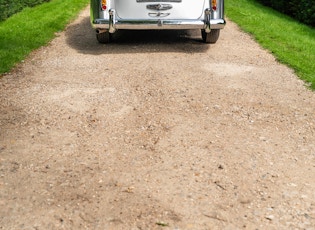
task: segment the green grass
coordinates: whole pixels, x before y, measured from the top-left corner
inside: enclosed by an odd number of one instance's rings
[[[69,22],[74,19],[81,9],[88,4],[89,0],[52,0],[51,2],[45,3],[32,8],[26,8],[22,11],[14,15],[5,21],[0,23],[0,74],[10,71],[14,66],[15,64],[20,62],[32,51],[48,43],[51,39],[55,37],[55,33],[64,29]]]
[[[238,24],[244,31],[252,35],[261,45],[263,47],[271,51],[279,62],[283,63],[294,69],[297,75],[302,79],[309,84],[312,89],[315,89],[315,29],[300,23],[287,16],[269,8],[263,6],[253,0],[226,0],[225,3],[227,17]]]

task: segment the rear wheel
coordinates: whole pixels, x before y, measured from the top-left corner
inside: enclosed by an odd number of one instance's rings
[[[205,30],[203,30],[201,31],[202,35],[202,38],[205,43],[212,43],[212,44],[216,43],[219,37],[220,33],[220,29],[213,29],[209,32],[211,33],[206,33]]]
[[[98,33],[97,32],[96,37],[99,43],[101,43],[105,44],[110,42],[111,40],[111,34],[108,32],[104,32],[102,33]]]

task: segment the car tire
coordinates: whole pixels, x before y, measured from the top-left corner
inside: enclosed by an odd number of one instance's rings
[[[202,38],[203,42],[207,43],[211,43],[212,44],[216,43],[219,37],[220,33],[220,29],[213,29],[209,32],[211,33],[206,33],[205,30],[203,30],[201,31],[202,35]]]
[[[105,44],[111,42],[111,34],[109,32],[105,32],[103,33],[98,33],[97,32],[96,37],[99,43]]]

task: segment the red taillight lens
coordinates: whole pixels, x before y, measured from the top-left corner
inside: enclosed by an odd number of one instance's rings
[[[217,1],[216,0],[212,0],[212,8],[215,12],[217,9]]]
[[[107,8],[107,4],[106,0],[102,0],[101,3],[101,8],[104,12]]]

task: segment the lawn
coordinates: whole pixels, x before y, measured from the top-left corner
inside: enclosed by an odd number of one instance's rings
[[[55,37],[55,33],[63,30],[68,23],[75,18],[80,11],[88,4],[89,0],[52,0],[51,2],[45,3],[32,8],[26,8],[22,11],[14,15],[5,21],[0,23],[0,74],[7,72],[17,63],[21,62],[30,52],[48,43],[51,39]]]
[[[312,89],[315,89],[315,28],[307,26],[296,21],[289,17],[267,7],[265,7],[253,0],[226,0],[225,3],[227,17],[238,24],[244,31],[252,35],[261,46],[271,51],[279,62],[283,63],[294,69],[297,75],[302,79],[309,84]]]

